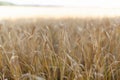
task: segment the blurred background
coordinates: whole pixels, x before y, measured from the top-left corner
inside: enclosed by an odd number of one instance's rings
[[[0,0],[0,5],[10,5],[25,6],[54,6],[69,7],[86,7],[101,8],[120,8],[120,1],[118,0]]]
[[[11,19],[15,18],[28,17],[48,17],[46,18],[53,17],[60,17],[58,18],[65,17],[92,17],[111,16],[119,16],[120,14],[120,9],[119,11],[120,5],[120,1],[118,0],[0,0],[0,17],[1,17],[0,19],[7,18]]]

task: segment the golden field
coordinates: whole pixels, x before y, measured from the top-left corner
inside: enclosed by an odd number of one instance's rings
[[[120,78],[120,23],[120,17],[116,17],[88,18],[70,18],[65,18],[26,18],[14,20],[6,20],[8,19],[1,20],[0,27],[0,80],[119,80]]]

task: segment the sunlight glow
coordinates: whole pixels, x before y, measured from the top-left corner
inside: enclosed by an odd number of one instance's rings
[[[120,0],[0,0],[0,1],[4,1],[11,2],[15,4],[22,5],[20,4],[29,5],[51,5],[66,6],[81,7],[97,7],[101,8],[99,7],[104,8],[120,8]]]
[[[120,4],[119,6],[120,1],[116,0],[0,0],[1,1],[5,1],[20,5],[38,5],[42,6],[40,5],[48,6],[46,5],[55,6],[65,6],[63,7],[32,7],[28,6],[30,7],[20,6],[0,6],[0,17],[1,19],[6,18],[10,18],[12,19],[24,17],[24,18],[27,17],[47,17],[45,18],[54,17],[71,17],[69,16],[74,17],[96,17],[100,16],[98,17],[107,16],[120,16],[120,9],[119,11],[120,6]]]

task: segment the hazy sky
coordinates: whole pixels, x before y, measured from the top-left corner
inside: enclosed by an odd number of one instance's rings
[[[58,5],[69,6],[73,6],[88,7],[95,7],[110,8],[120,8],[120,0],[0,0],[0,1],[4,1],[11,2],[17,4],[26,4],[41,5]]]

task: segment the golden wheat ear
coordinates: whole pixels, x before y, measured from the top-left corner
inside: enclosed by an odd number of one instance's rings
[[[19,58],[18,60],[19,57],[17,55],[17,53],[16,55],[13,51],[12,56],[10,59],[10,70],[12,74],[14,79],[17,80],[20,78],[21,74],[21,70],[19,62]]]

